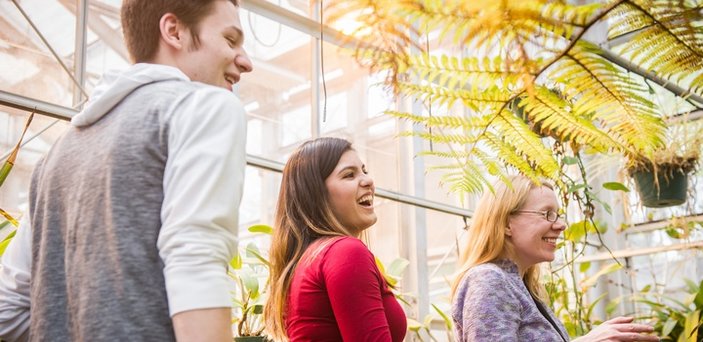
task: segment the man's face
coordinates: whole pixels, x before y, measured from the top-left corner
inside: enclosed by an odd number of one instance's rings
[[[231,91],[233,84],[239,82],[241,73],[252,71],[252,64],[243,47],[244,38],[239,17],[238,8],[229,1],[215,1],[210,14],[203,18],[199,24],[199,46],[196,46],[192,38],[187,38],[186,47],[183,58],[179,60],[178,66],[191,80],[224,88]],[[184,36],[190,37],[190,33]]]

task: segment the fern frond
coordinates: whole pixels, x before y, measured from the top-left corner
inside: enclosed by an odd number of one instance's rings
[[[559,165],[554,158],[551,150],[547,148],[542,141],[540,136],[533,132],[530,128],[524,121],[505,109],[496,118],[493,122],[491,129],[502,134],[500,141],[492,140],[490,142],[494,148],[500,147],[499,152],[499,157],[504,159],[512,165],[516,166],[519,170],[528,173],[533,173],[536,169],[546,177],[551,178],[557,177],[559,169]],[[522,164],[509,157],[514,155],[525,156],[530,163],[530,169],[521,168]],[[511,148],[514,149],[514,153],[507,150]]]
[[[476,57],[458,58],[454,56],[443,55],[439,57],[425,53],[420,55],[413,55],[408,58],[407,74],[450,89],[476,87],[480,85],[500,83],[507,87],[518,84],[523,77],[524,71],[513,64],[506,63],[503,59],[498,57],[490,58],[480,58]]]
[[[511,99],[512,94],[506,90],[495,86],[485,89],[449,89],[428,84],[417,84],[400,82],[397,89],[401,93],[440,105],[450,107],[454,105],[456,101],[459,101],[476,112],[480,112],[482,108],[481,105],[488,103],[504,104]]]
[[[663,121],[657,114],[655,104],[639,95],[644,92],[644,88],[628,78],[624,72],[597,54],[598,48],[591,44],[582,41],[577,43],[571,52],[554,65],[548,76],[553,80],[564,85],[563,89],[568,98],[573,100],[573,111],[581,116],[590,117],[601,124],[603,129],[623,146],[631,146],[637,151],[649,151],[662,145],[665,128]]]
[[[402,132],[398,135],[402,136],[415,137],[419,137],[428,141],[431,141],[435,143],[450,144],[471,145],[479,141],[478,137],[461,134],[456,134],[438,133],[434,132],[431,134],[428,132]]]
[[[614,150],[624,150],[624,146],[611,138],[609,135],[597,128],[592,122],[590,118],[578,115],[570,109],[571,105],[552,91],[542,86],[537,88],[534,95],[521,99],[520,104],[530,121],[537,125],[542,134],[553,136],[558,140],[564,142],[572,142],[582,146],[589,146],[599,151],[604,152]]]
[[[703,31],[701,27],[703,23],[703,17],[700,13],[702,6],[694,2],[677,0],[657,1],[628,1],[611,14],[612,19],[615,23],[608,33],[611,37],[627,33],[637,32],[622,48],[624,55],[634,63],[662,77],[678,83],[690,79],[688,86],[695,92],[703,95]]]
[[[490,116],[473,116],[469,117],[450,115],[441,115],[423,116],[404,112],[394,111],[386,111],[385,114],[393,116],[397,118],[407,120],[417,124],[421,124],[433,127],[454,129],[459,128],[470,130],[481,129],[487,126],[490,122]]]

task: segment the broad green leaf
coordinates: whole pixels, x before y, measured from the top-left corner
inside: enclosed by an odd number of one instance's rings
[[[16,230],[10,233],[4,238],[2,242],[0,242],[0,256],[2,256],[7,247],[16,234]]]
[[[616,310],[619,305],[621,301],[621,298],[619,297],[613,300],[612,300],[607,304],[605,309],[607,314],[610,315]]]
[[[417,332],[422,328],[422,324],[416,320],[409,318],[407,318],[407,329],[411,331]]]
[[[685,283],[687,288],[687,292],[691,293],[698,292],[700,287],[699,286],[697,283],[687,278],[685,278],[683,279]],[[703,280],[702,283],[701,285],[703,285]]]
[[[630,190],[624,184],[617,182],[607,182],[602,184],[602,186],[606,189],[616,191],[620,191],[629,192]]]
[[[678,321],[670,317],[669,317],[663,326],[661,334],[660,338],[661,337],[667,337],[677,325]]]
[[[229,264],[232,268],[233,269],[238,270],[242,268],[242,259],[239,253],[236,253],[234,257],[230,260]]]
[[[683,335],[686,342],[698,342],[698,330],[699,326],[700,310],[696,310],[687,314],[686,317],[684,331]]]
[[[261,224],[259,225],[255,225],[248,227],[248,231],[252,233],[263,233],[268,235],[272,235],[273,233],[273,228],[270,226]]]
[[[433,317],[431,314],[427,314],[424,319],[423,322],[423,326],[425,327],[429,327],[431,324],[434,318]]]
[[[607,291],[606,293],[604,293],[599,296],[587,307],[585,317],[591,317],[592,312],[597,304],[604,298],[608,295]]]
[[[2,185],[8,176],[14,165],[14,163],[8,160],[7,159],[0,170],[0,186],[2,186]]]
[[[252,307],[252,313],[256,314],[260,314],[259,315],[263,313],[263,308],[265,307],[261,304],[257,304]]]
[[[432,308],[436,311],[443,320],[445,324],[445,326],[448,331],[451,331],[452,327],[452,319],[450,318],[441,310],[434,304],[431,304]]]
[[[261,255],[257,247],[252,243],[251,243],[246,247],[247,256],[254,257],[260,261],[261,261],[261,263],[270,268],[270,262],[265,258]]]
[[[696,308],[700,308],[703,309],[703,281],[701,281],[700,285],[697,292],[696,291],[696,296],[694,300],[694,301]]]
[[[259,293],[259,283],[258,279],[254,273],[247,268],[243,268],[238,274],[245,288],[249,295],[249,298],[253,300],[258,297]]]
[[[580,264],[579,267],[580,272],[583,273],[587,271],[590,267],[591,266],[591,262],[589,261],[590,262],[585,262]]]
[[[398,279],[391,275],[387,272],[385,267],[381,261],[378,257],[374,257],[375,261],[376,264],[380,272],[389,286],[393,287],[397,285],[398,283]]]
[[[578,164],[578,158],[565,156],[562,160],[566,165],[574,165]]]
[[[679,239],[682,237],[681,234],[677,228],[673,227],[668,227],[665,229],[665,233],[670,237],[675,239]]]
[[[402,258],[396,258],[396,259],[392,261],[387,271],[388,274],[393,276],[397,278],[400,278],[409,264],[409,260]]]
[[[604,226],[600,222],[596,222],[596,226],[589,220],[584,220],[586,221],[581,221],[571,224],[568,228],[564,233],[565,240],[575,242],[583,242],[582,240],[586,234],[596,234],[598,231],[603,232],[605,231]]]

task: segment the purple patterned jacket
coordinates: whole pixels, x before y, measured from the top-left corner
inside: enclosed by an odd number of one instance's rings
[[[557,331],[540,312],[518,272],[518,267],[510,260],[497,260],[493,262],[474,266],[466,273],[459,286],[452,305],[452,317],[455,324],[454,332],[458,342],[499,342],[522,341],[563,342]],[[546,310],[568,341],[569,337],[560,321],[555,317],[548,307]]]

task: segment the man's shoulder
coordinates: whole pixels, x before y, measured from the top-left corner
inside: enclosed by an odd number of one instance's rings
[[[183,93],[187,100],[201,101],[214,106],[218,105],[235,106],[233,105],[242,106],[241,100],[232,92],[222,88],[197,82],[189,81],[180,81]]]

